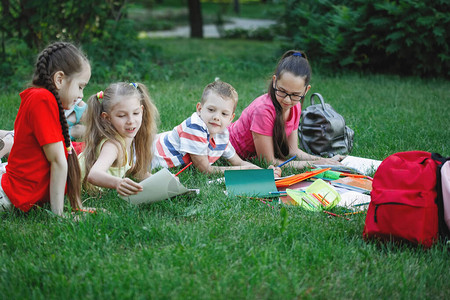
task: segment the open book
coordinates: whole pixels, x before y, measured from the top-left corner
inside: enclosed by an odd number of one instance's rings
[[[367,175],[371,173],[371,172],[375,172],[381,163],[383,161],[371,159],[352,156],[346,156],[341,162],[344,166],[353,168],[357,170],[362,174]]]
[[[159,171],[151,176],[140,182],[143,187],[143,191],[135,195],[127,196],[119,196],[130,203],[135,204],[151,203],[161,201],[182,194],[190,192],[194,192],[198,193],[200,190],[192,189],[188,189],[181,184],[172,173],[165,168],[164,168]]]
[[[371,159],[352,156],[347,156],[341,161],[342,165],[319,165],[313,164],[317,167],[324,168],[330,168],[334,171],[345,172],[355,172],[366,175],[370,175],[371,173],[376,171],[382,161],[378,160]]]

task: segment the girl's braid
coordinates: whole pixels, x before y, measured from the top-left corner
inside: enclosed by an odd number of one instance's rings
[[[36,86],[45,88],[51,92],[54,96],[58,105],[60,122],[64,139],[64,143],[67,148],[71,146],[67,122],[61,100],[55,84],[52,79],[56,72],[63,71],[67,77],[80,71],[82,59],[87,61],[84,55],[72,44],[63,42],[57,42],[44,49],[38,57],[32,83]],[[81,201],[80,168],[76,153],[72,150],[68,156],[67,190],[67,194],[72,208],[78,208],[82,207]]]
[[[49,74],[49,71],[52,67],[53,62],[51,56],[56,52],[67,47],[67,43],[59,42],[54,44],[53,44],[43,51],[38,59],[36,67],[37,71],[39,77],[38,82],[32,82],[35,84],[40,85],[44,87],[50,91],[55,97],[58,105],[59,111],[59,116],[63,134],[64,138],[65,146],[70,148],[70,137],[68,129],[69,129],[60,98],[58,92],[54,83],[52,79],[53,74]]]

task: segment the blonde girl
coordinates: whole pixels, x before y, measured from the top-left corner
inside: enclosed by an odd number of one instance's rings
[[[310,88],[311,69],[305,53],[294,50],[289,50],[281,57],[270,82],[267,93],[255,99],[242,113],[238,120],[229,126],[230,140],[237,153],[244,159],[250,158],[255,156],[277,165],[283,163],[286,159],[295,155],[297,160],[290,161],[288,165],[301,169],[312,164],[340,164],[336,161],[342,157],[340,155],[330,160],[308,154],[298,148],[298,128],[303,101]]]
[[[129,177],[140,181],[152,175],[149,171],[152,158],[151,146],[157,130],[158,112],[150,97],[146,86],[141,83],[128,83],[120,82],[112,84],[104,91],[91,96],[87,102],[88,106],[86,116],[85,150],[80,155],[80,161],[84,175],[83,184],[88,190],[93,190],[93,186],[116,189],[120,195],[128,196],[142,191],[142,187]]]
[[[6,173],[1,175],[0,202],[0,209],[14,206],[25,212],[37,204],[50,202],[51,211],[58,215],[63,215],[65,189],[67,183],[67,193],[71,206],[76,209],[81,208],[80,187],[80,170],[76,154],[71,145],[67,122],[64,113],[64,109],[70,109],[78,99],[83,98],[83,90],[90,80],[91,70],[89,62],[80,50],[70,43],[58,42],[48,46],[39,54],[32,82],[32,86],[20,93],[21,101],[14,127],[14,144],[9,155]]]

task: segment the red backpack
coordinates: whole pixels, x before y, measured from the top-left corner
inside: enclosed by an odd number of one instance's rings
[[[364,240],[376,239],[398,241],[405,241],[417,245],[422,245],[427,248],[431,247],[439,238],[439,223],[436,186],[437,186],[437,175],[438,166],[447,159],[443,158],[439,155],[421,151],[398,152],[388,157],[381,163],[374,176],[370,202],[364,226],[363,236]]]

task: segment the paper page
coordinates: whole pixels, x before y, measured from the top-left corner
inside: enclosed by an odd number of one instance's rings
[[[143,191],[135,195],[127,196],[119,196],[123,199],[133,204],[139,204],[157,202],[191,191],[184,187],[175,177],[168,169],[164,168],[159,171],[148,178],[140,182],[143,187]]]
[[[367,210],[368,206],[369,202],[370,204],[371,199],[370,195],[368,195],[360,193],[353,191],[347,191],[349,192],[340,193],[341,195],[341,201],[336,205],[354,210]]]
[[[382,161],[364,158],[352,156],[348,156],[340,162],[347,167],[353,168],[357,170],[361,173],[365,175],[367,175],[377,170]]]

